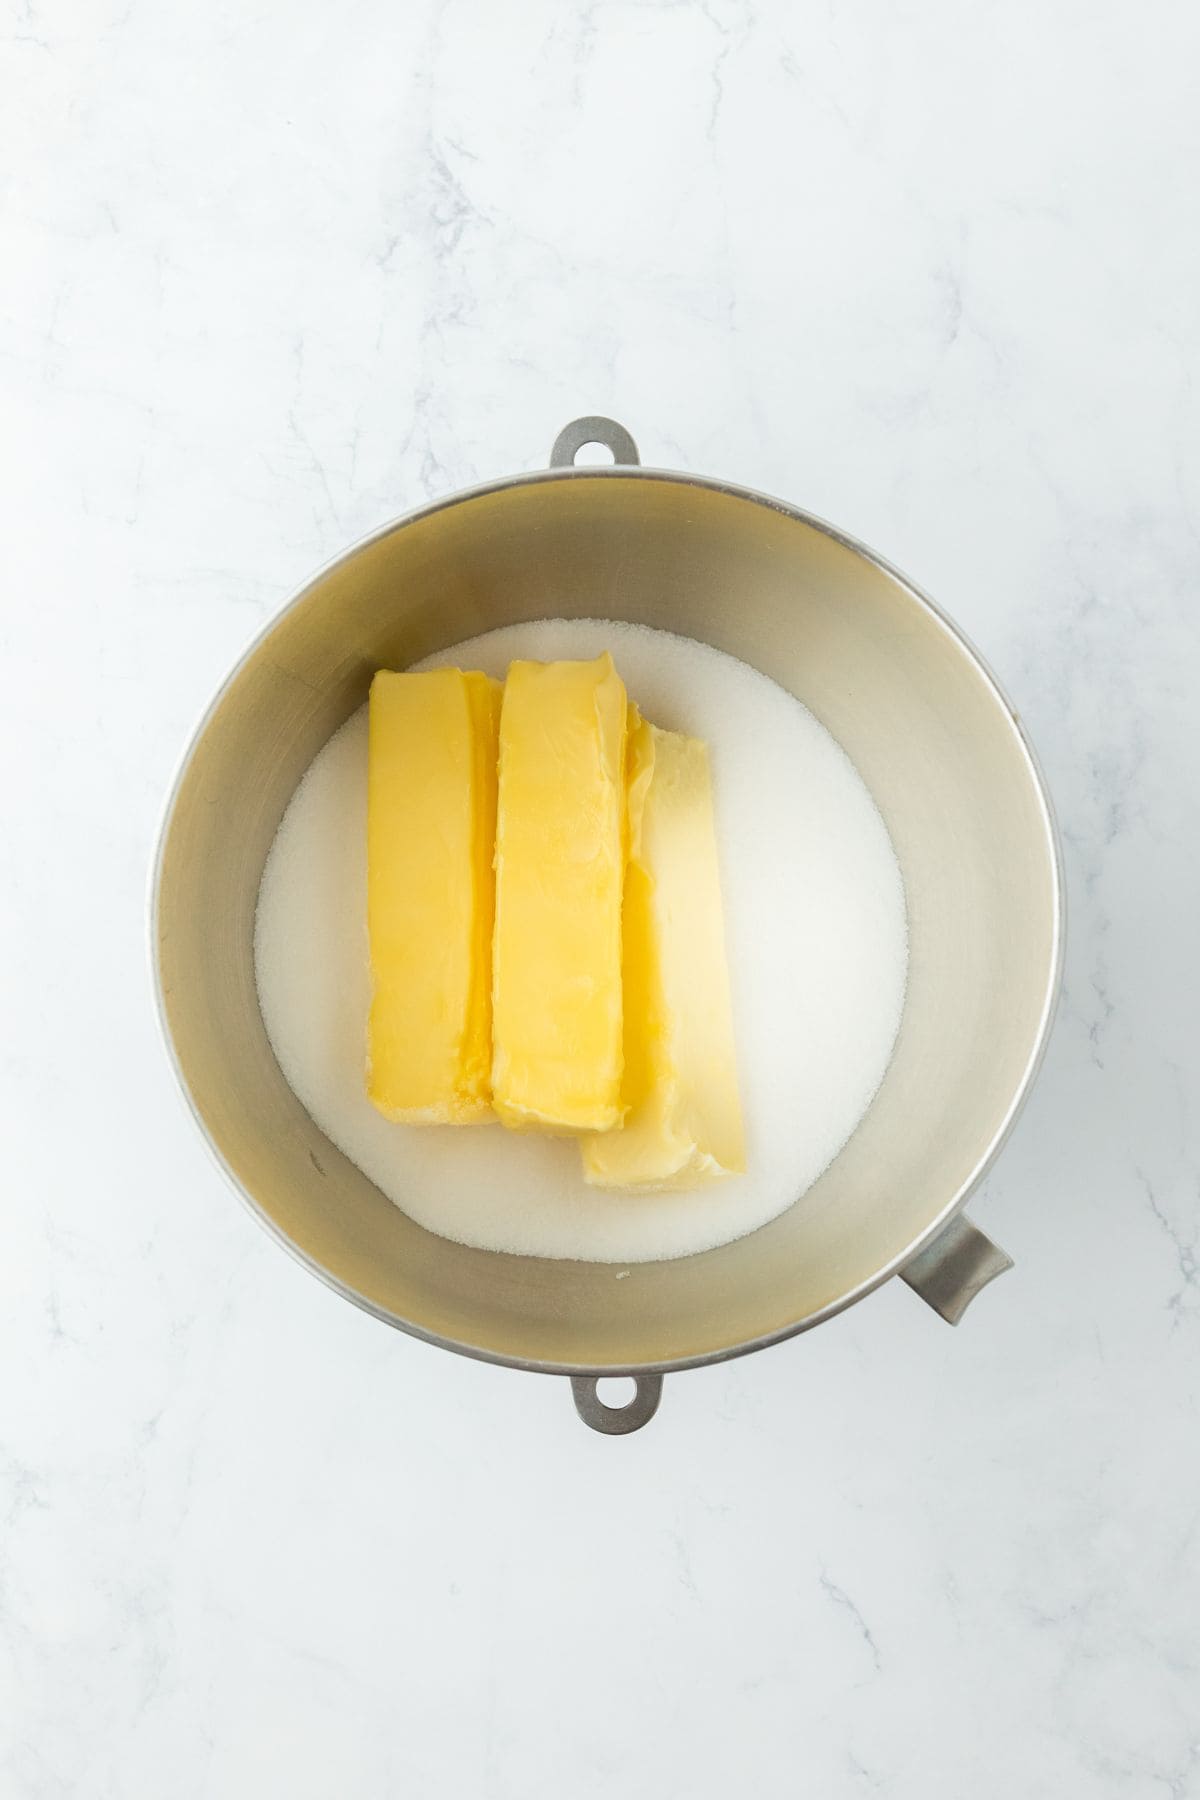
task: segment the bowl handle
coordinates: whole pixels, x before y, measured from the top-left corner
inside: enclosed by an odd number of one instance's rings
[[[615,464],[637,466],[640,460],[636,444],[631,434],[616,421],[599,415],[580,417],[566,425],[555,440],[550,456],[550,468],[572,467],[580,449],[590,443],[597,443],[610,450]]]
[[[598,1375],[571,1376],[572,1395],[579,1416],[591,1429],[607,1435],[623,1435],[636,1431],[648,1423],[656,1413],[661,1399],[663,1377],[656,1374],[639,1374],[635,1376],[635,1395],[624,1407],[611,1407],[600,1399],[597,1389]]]
[[[1013,1266],[1013,1259],[995,1244],[963,1215],[959,1214],[915,1257],[899,1271],[902,1278],[928,1305],[950,1324],[957,1324],[971,1301],[989,1282]]]
[[[1013,1266],[1013,1259],[960,1213],[948,1224],[928,1246],[899,1271],[903,1280],[949,1323],[957,1324],[971,1301],[992,1280]],[[573,1400],[580,1418],[592,1429],[606,1435],[623,1435],[639,1430],[655,1416],[661,1400],[663,1377],[656,1374],[637,1374],[634,1397],[623,1407],[611,1407],[599,1398],[597,1374],[571,1376]]]

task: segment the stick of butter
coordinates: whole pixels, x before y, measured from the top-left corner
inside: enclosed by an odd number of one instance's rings
[[[500,684],[479,673],[449,668],[414,674],[379,671],[372,683],[369,702],[368,834],[368,928],[374,988],[368,1023],[367,1091],[372,1104],[393,1121],[466,1123],[490,1117],[491,935],[494,904],[493,852],[496,809],[496,763]]]
[[[622,1064],[621,912],[624,858],[626,692],[608,653],[591,662],[513,662],[508,672],[500,717],[495,926],[493,968],[494,1106],[502,1121],[511,1128],[568,1131],[607,1131],[620,1122]]]
[[[699,1187],[745,1168],[745,1160],[707,747],[703,742],[652,725],[632,715],[627,770],[629,860],[624,895],[625,1123],[623,1129],[581,1138],[584,1176],[591,1186],[649,1192]]]

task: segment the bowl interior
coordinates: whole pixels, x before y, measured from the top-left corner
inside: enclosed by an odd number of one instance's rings
[[[284,1243],[358,1301],[415,1331],[500,1360],[595,1370],[708,1359],[811,1323],[876,1282],[949,1216],[1003,1135],[1039,1051],[1057,977],[1058,913],[1055,844],[1041,789],[1012,716],[979,664],[945,622],[898,578],[815,523],[742,492],[644,472],[591,469],[519,481],[452,500],[390,528],[317,578],[254,646],[213,706],[183,771],[163,841],[154,933],[164,1020],[189,1097],[225,1165]],[[262,867],[282,811],[312,756],[363,698],[377,666],[398,667],[481,630],[545,616],[617,617],[689,634],[743,658],[797,694],[845,747],[881,807],[904,872],[910,924],[909,991],[894,1058],[876,1099],[851,1141],[798,1207],[739,1243],[671,1263],[637,1265],[618,1283],[614,1267],[497,1256],[432,1236],[392,1205],[325,1137],[287,1087],[267,1041],[254,989],[253,918]]]

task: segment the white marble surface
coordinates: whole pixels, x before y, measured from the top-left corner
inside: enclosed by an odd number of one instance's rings
[[[827,1797],[1179,1800],[1200,1793],[1200,1330],[1196,982],[1200,501],[1197,11],[1182,0],[959,6],[948,0],[605,0],[96,3],[14,0],[0,48],[4,744],[3,1242],[0,1251],[0,1792],[6,1800],[287,1800]],[[626,420],[649,460],[723,474],[790,496],[881,548],[939,596],[995,661],[1034,731],[1062,814],[1073,912],[1066,998],[1041,1085],[974,1214],[1018,1259],[954,1334],[896,1283],[826,1328],[757,1358],[672,1380],[652,1428],[612,1443],[576,1424],[562,1384],[477,1366],[403,1339],[340,1301],[281,1255],[222,1187],[175,1095],[151,1013],[141,909],[155,821],[183,737],[227,664],[302,576],[358,534],[421,498],[542,460],[559,424],[592,409]]]

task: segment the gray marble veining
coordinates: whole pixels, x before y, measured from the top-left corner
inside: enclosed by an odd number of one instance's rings
[[[4,543],[3,1252],[0,1256],[0,1793],[8,1800],[224,1800],[417,1794],[430,1800],[759,1795],[1184,1800],[1200,1792],[1200,1165],[1196,1116],[1200,803],[1200,250],[1194,86],[1200,15],[1183,3],[962,8],[944,0],[629,0],[215,5],[16,0],[0,31]],[[1072,923],[1064,1005],[1037,1093],[974,1211],[1018,1262],[952,1334],[897,1284],[816,1333],[752,1360],[676,1379],[651,1430],[616,1444],[581,1430],[559,1385],[468,1364],[397,1337],[335,1299],[269,1245],[216,1179],[173,1092],[148,999],[141,906],[158,809],[188,729],[229,662],[305,573],[363,531],[422,498],[544,459],[560,425],[588,410],[624,419],[648,460],[721,474],[785,495],[876,545],[940,599],[996,664],[1039,745],[1064,829]]]

